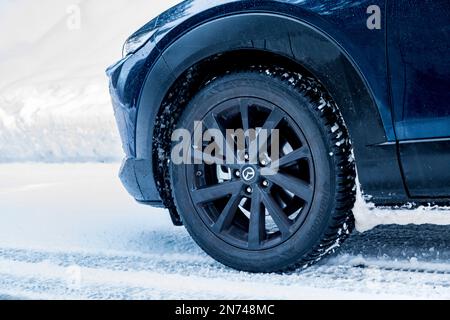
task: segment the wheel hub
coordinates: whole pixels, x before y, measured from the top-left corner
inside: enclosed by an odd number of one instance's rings
[[[260,175],[259,172],[259,168],[256,166],[250,165],[246,165],[242,168],[240,176],[242,180],[245,184],[250,185],[256,183],[258,180]]]

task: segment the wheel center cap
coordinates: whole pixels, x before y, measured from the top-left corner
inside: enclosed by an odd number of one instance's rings
[[[241,174],[242,179],[245,183],[250,184],[256,181],[257,179],[258,172],[257,171],[253,166],[248,165],[243,167]]]

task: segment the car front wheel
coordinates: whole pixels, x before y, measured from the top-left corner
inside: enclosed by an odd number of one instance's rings
[[[227,129],[247,131],[252,128],[258,133],[265,128],[269,134],[277,132],[276,150],[259,154],[253,163],[249,156],[252,152],[248,137],[240,150],[236,145],[227,148],[235,158],[245,161],[220,164],[207,162],[183,163],[171,163],[171,181],[173,197],[184,224],[193,238],[207,253],[220,262],[235,269],[253,272],[270,272],[285,271],[314,263],[337,248],[353,229],[354,223],[352,211],[355,199],[355,172],[349,135],[337,107],[320,83],[313,78],[279,68],[255,68],[244,71],[236,72],[213,79],[197,93],[185,109],[176,128],[188,130],[194,138],[195,124],[202,123],[201,131],[215,129],[227,137]],[[191,147],[204,152],[208,145],[192,140]]]

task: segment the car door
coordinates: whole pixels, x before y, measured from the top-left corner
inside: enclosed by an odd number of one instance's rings
[[[392,91],[392,101],[396,134],[399,141],[399,153],[407,189],[412,197],[425,197],[429,198],[450,196],[450,0],[388,0],[387,13],[389,71]]]

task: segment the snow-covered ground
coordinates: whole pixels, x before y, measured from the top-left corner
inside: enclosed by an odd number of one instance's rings
[[[231,270],[214,261],[198,248],[183,228],[173,227],[166,211],[138,205],[129,198],[116,178],[118,164],[0,164],[0,297],[19,298],[74,298],[123,299],[190,298],[254,298],[258,299],[335,298],[340,299],[363,298],[427,298],[450,299],[450,234],[448,227],[427,225],[397,227],[383,226],[363,234],[355,234],[343,247],[340,254],[309,269],[288,274],[250,274]]]
[[[321,298],[450,298],[450,226],[450,211],[425,208],[414,210],[374,210],[360,200],[355,210],[359,230],[369,230],[379,224],[399,223],[407,226],[382,226],[362,234],[356,234],[345,244],[339,255],[311,268],[288,275],[255,275],[234,271],[215,262],[198,248],[183,228],[172,227],[167,212],[138,205],[132,201],[120,185],[117,175],[121,150],[109,97],[104,69],[120,58],[122,43],[129,34],[178,0],[0,0],[0,145],[0,209],[0,299],[25,298]],[[413,222],[423,224],[419,226],[406,225]],[[432,226],[425,223],[436,223],[443,226]]]

